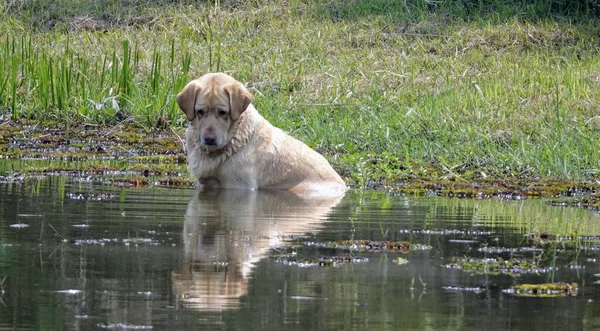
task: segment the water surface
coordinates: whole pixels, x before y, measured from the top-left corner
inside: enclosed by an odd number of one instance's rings
[[[57,329],[73,330],[130,329],[177,330],[219,329],[266,330],[367,330],[440,330],[538,330],[561,329],[583,330],[600,328],[599,281],[599,256],[600,215],[584,209],[553,207],[540,200],[466,200],[435,198],[392,197],[376,191],[350,191],[344,198],[326,200],[301,198],[286,192],[223,191],[218,194],[198,194],[192,189],[172,189],[156,187],[125,189],[91,183],[67,177],[48,177],[0,184],[0,329]],[[579,291],[555,297],[520,297],[505,291],[518,283],[577,282]],[[538,269],[503,272],[481,269],[465,270],[459,259],[522,259]],[[339,248],[344,240],[405,241],[425,249],[404,251]]]

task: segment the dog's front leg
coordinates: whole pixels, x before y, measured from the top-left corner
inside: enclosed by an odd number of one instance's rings
[[[203,178],[199,178],[197,182],[197,189],[201,192],[219,192],[221,188],[221,184],[219,180],[217,178],[213,177],[205,177]]]

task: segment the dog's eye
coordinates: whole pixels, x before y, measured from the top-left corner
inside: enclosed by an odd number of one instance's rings
[[[229,113],[225,110],[221,109],[218,110],[218,115],[223,117],[224,116],[225,116]]]
[[[197,113],[199,117],[203,117],[205,114],[205,110],[203,109],[199,109],[197,112]]]

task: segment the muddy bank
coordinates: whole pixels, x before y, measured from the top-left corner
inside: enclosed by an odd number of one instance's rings
[[[8,121],[0,125],[0,158],[4,159],[0,175],[3,181],[23,180],[31,177],[51,175],[65,175],[83,180],[108,182],[115,185],[136,187],[148,185],[181,186],[194,186],[194,180],[187,174],[183,128],[142,128],[125,125],[107,127],[99,125],[85,125],[65,126],[61,123],[48,123],[44,125],[26,121],[19,123]],[[600,209],[599,181],[574,181],[522,176],[483,175],[476,169],[465,168],[455,173],[434,167],[414,167],[415,171],[392,172],[380,178],[370,178],[360,185],[351,179],[351,174],[344,173],[339,169],[351,169],[352,165],[341,164],[339,159],[326,151],[320,151],[328,156],[333,165],[345,178],[350,187],[383,190],[393,195],[432,195],[449,197],[482,199],[495,198],[509,199],[548,198],[550,204],[560,206],[580,206]],[[567,200],[561,197],[576,197]],[[474,176],[464,176],[470,173]]]
[[[183,140],[184,131],[172,129],[137,128],[125,125],[110,127],[91,125],[66,126],[53,123],[45,125],[27,122],[23,123],[6,122],[0,125],[0,158],[4,159],[0,175],[3,180],[20,180],[31,177],[49,175],[64,175],[80,179],[107,181],[119,186],[142,186],[150,184],[158,184],[172,186],[193,185],[193,180],[187,175],[186,162]]]

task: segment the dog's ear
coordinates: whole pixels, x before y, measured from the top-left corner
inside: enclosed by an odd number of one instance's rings
[[[228,94],[230,103],[230,115],[233,121],[237,121],[242,113],[247,109],[252,100],[252,96],[245,88],[241,83],[237,82],[223,87],[224,91]]]
[[[200,85],[196,80],[192,80],[194,81],[189,82],[177,96],[176,100],[180,108],[186,115],[188,121],[192,121],[196,115],[195,106],[196,98],[200,90]]]

